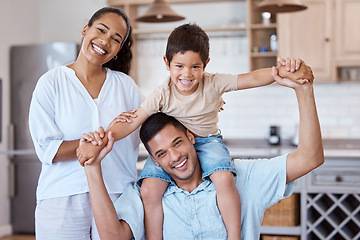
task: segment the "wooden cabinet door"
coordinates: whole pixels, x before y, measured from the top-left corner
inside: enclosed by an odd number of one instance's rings
[[[339,65],[344,65],[343,61],[348,65],[360,65],[360,0],[336,0],[336,30],[335,34],[336,40],[336,58]]]
[[[332,56],[331,52],[333,43],[333,39],[331,37],[331,18],[335,16],[331,16],[331,0],[307,0],[302,2],[308,6],[308,9],[302,11],[289,13],[282,13],[277,15],[278,29],[279,53],[278,55],[284,57],[299,57],[305,61],[313,70],[316,82],[324,82],[335,81],[334,76],[331,70],[332,62]]]

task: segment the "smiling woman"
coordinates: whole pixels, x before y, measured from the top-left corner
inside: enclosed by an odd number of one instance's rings
[[[100,135],[104,135],[104,130],[101,126],[107,127],[118,114],[138,108],[142,101],[142,97],[134,81],[128,76],[132,55],[130,48],[132,44],[130,21],[122,10],[115,8],[104,7],[95,13],[81,32],[83,37],[79,54],[75,62],[67,66],[60,66],[49,71],[40,78],[35,88],[31,102],[29,117],[30,131],[37,155],[42,163],[42,169],[37,188],[37,203],[35,215],[36,233],[36,239],[78,239],[82,240],[99,239],[92,213],[87,181],[82,166],[77,162],[76,151],[82,134],[95,131],[99,129]],[[110,195],[114,198],[118,197],[123,191],[125,186],[136,179],[136,164],[139,139],[136,132],[117,144],[116,148],[106,156],[104,163],[104,178]]]

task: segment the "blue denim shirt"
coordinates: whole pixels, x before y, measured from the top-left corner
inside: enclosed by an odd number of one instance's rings
[[[175,184],[171,183],[163,195],[163,208],[164,214],[163,235],[164,239],[178,240],[191,239],[205,239],[209,240],[216,239],[227,239],[227,232],[220,213],[216,204],[216,192],[213,182],[206,180],[190,193],[179,188]],[[286,155],[270,159],[246,160],[234,160],[233,164],[237,171],[236,184],[240,195],[242,207],[242,240],[255,240],[260,238],[260,227],[265,210],[269,207],[282,199],[291,195],[293,190],[293,184],[286,184]],[[144,239],[143,212],[143,208],[137,186],[132,186],[124,192],[120,198],[116,201],[115,206],[118,213],[119,219],[123,219],[128,222],[133,232],[135,239]]]

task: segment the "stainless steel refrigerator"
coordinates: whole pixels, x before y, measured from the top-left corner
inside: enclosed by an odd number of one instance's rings
[[[38,179],[41,169],[41,163],[36,156],[33,144],[29,133],[28,120],[29,107],[32,93],[39,77],[51,68],[72,63],[77,58],[77,44],[69,42],[56,42],[47,44],[35,45],[13,46],[10,51],[10,58],[11,114],[11,123],[9,127],[9,156],[11,164],[11,220],[14,233],[34,233],[34,214],[36,203],[36,188]]]

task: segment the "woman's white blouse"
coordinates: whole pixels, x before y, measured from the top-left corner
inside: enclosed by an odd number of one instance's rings
[[[134,81],[126,74],[107,69],[106,79],[96,100],[91,97],[72,69],[62,66],[46,72],[39,80],[32,95],[29,116],[29,126],[36,153],[42,164],[42,168],[37,187],[37,200],[66,196],[87,192],[88,186],[83,167],[79,163],[77,159],[67,162],[51,163],[62,142],[80,139],[83,133],[96,131],[100,125],[106,129],[112,120],[121,113],[127,111],[138,108],[142,102],[143,97]],[[139,138],[137,130],[127,137],[115,143],[112,151],[102,160],[102,168],[105,184],[109,193],[121,193],[128,184],[136,180],[136,164],[138,153]]]

